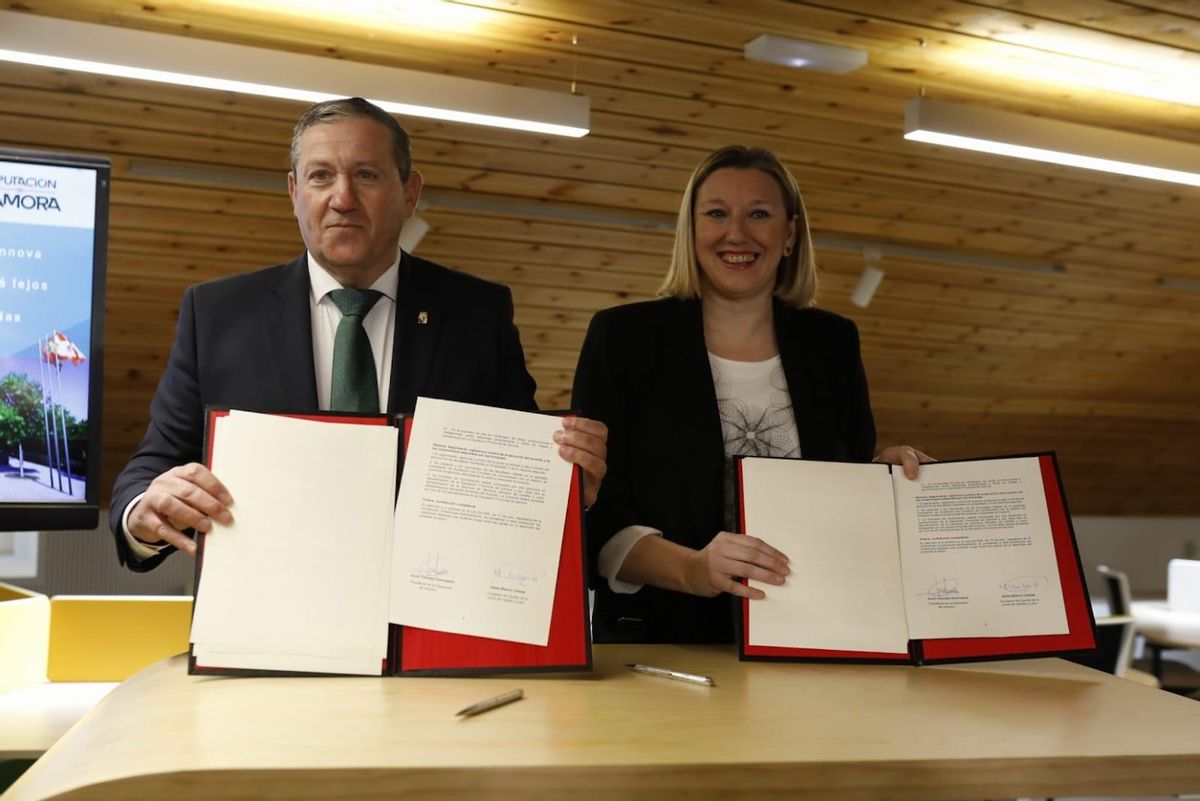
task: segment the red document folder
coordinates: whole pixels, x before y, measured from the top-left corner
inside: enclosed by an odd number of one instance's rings
[[[389,627],[389,661],[397,674],[424,674],[437,675],[508,671],[559,671],[591,669],[591,649],[583,539],[582,479],[577,466],[568,505],[548,644],[543,646],[395,625]],[[405,448],[410,437],[413,417],[403,419]]]
[[[1076,543],[1054,453],[1019,455],[1036,457],[1038,461],[1068,627],[1068,633],[1051,635],[996,637],[971,637],[910,639],[907,652],[876,652],[831,650],[815,648],[766,646],[751,644],[748,637],[754,601],[741,599],[738,619],[739,658],[743,660],[814,661],[908,664],[914,665],[1053,656],[1090,651],[1096,648],[1095,624]],[[739,459],[738,472],[739,524],[742,531],[746,531],[742,486],[742,467]],[[788,554],[794,560],[803,558],[803,554]]]
[[[548,643],[543,646],[389,624],[387,658],[381,667],[380,675],[392,676],[415,675],[470,675],[506,672],[591,671],[592,659],[583,536],[582,474],[576,465],[568,501]],[[408,443],[413,420],[411,416],[392,418],[381,415],[360,415],[340,413],[322,413],[315,415],[288,415],[302,419],[347,424],[402,426],[404,447]],[[252,670],[199,664],[192,655],[189,661],[189,673],[211,675],[314,675],[277,671]],[[213,442],[218,428],[214,423],[229,410],[209,409],[206,424],[205,463],[211,466]],[[205,534],[197,533],[196,581],[197,595],[201,592]],[[399,463],[402,471],[403,455],[398,454]],[[350,593],[354,588],[341,588]]]

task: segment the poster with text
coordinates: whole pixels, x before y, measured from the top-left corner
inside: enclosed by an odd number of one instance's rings
[[[84,501],[88,460],[100,454],[88,454],[89,384],[97,174],[94,169],[0,160],[0,500],[40,502]]]

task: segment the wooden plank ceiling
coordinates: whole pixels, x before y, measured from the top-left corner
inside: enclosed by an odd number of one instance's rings
[[[1044,64],[1029,35],[1069,37],[1107,54],[1170,55],[1195,65],[1200,55],[1200,7],[1186,0],[1055,0],[828,0],[818,3],[759,0],[467,0],[448,9],[467,16],[449,24],[416,24],[433,16],[398,12],[399,0],[373,15],[345,10],[362,4],[291,3],[291,9],[213,0],[18,0],[0,6],[17,11],[565,91],[573,79],[592,102],[592,133],[576,140],[407,118],[430,201],[421,213],[431,226],[419,254],[512,286],[527,354],[543,406],[565,406],[583,330],[595,309],[653,296],[670,250],[669,220],[689,171],[706,151],[731,142],[765,145],[782,155],[801,182],[817,235],[945,251],[950,259],[884,257],[885,280],[868,310],[847,300],[864,263],[860,253],[821,248],[821,305],[853,317],[860,325],[881,443],[909,442],[945,458],[1055,449],[1061,460],[1074,513],[1200,515],[1200,291],[1160,286],[1160,278],[1200,281],[1200,189],[949,150],[902,140],[903,105],[923,89],[931,97],[1199,143],[1200,108],[1073,86]],[[302,247],[283,187],[289,132],[303,104],[0,63],[0,145],[101,154],[114,163],[107,316],[104,482],[109,484],[144,430],[149,400],[169,350],[179,294],[189,283],[287,260]],[[842,77],[744,61],[742,44],[764,32],[864,49],[868,66]],[[1061,263],[1063,274],[1044,274],[955,262],[964,253]]]

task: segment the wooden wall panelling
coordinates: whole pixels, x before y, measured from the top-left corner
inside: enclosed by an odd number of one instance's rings
[[[1174,136],[1195,128],[1197,112],[1072,88],[1014,85],[1006,76],[961,72],[955,59],[971,51],[1006,58],[1013,50],[965,24],[988,12],[1027,22],[1032,9],[1020,3],[882,3],[667,2],[505,0],[496,19],[478,31],[440,38],[426,30],[366,30],[351,18],[324,24],[281,18],[214,3],[27,2],[33,12],[448,72],[561,90],[572,73],[593,102],[593,133],[579,141],[407,119],[431,201],[420,213],[432,224],[418,253],[512,286],[527,354],[543,405],[567,406],[575,356],[592,311],[653,295],[670,253],[671,233],[648,228],[671,219],[688,172],[706,150],[735,140],[763,144],[782,154],[803,185],[818,236],[854,236],[943,251],[1033,257],[1067,264],[1065,275],[1041,275],[885,256],[886,279],[868,310],[847,302],[863,262],[858,254],[822,249],[822,304],[859,322],[882,442],[910,441],[947,456],[1058,447],[1075,511],[1178,514],[1199,508],[1175,497],[1185,486],[1161,466],[1193,472],[1200,433],[1192,419],[1200,391],[1200,294],[1160,287],[1160,276],[1195,276],[1200,191],[934,148],[900,139],[902,106],[924,84],[937,95]],[[171,339],[178,297],[186,284],[291,258],[301,247],[282,182],[297,104],[0,64],[0,144],[102,153],[114,160],[108,343],[105,478],[109,482],[144,428],[145,408]],[[851,76],[819,75],[741,61],[739,47],[769,20],[772,31],[867,47],[871,64]],[[1054,23],[1152,38],[1141,23],[1123,32],[1122,15],[1086,15],[1111,4],[1075,0],[1056,9]]]

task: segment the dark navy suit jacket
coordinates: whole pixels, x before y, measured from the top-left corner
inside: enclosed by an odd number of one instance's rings
[[[183,296],[174,346],[152,403],[147,434],[114,484],[110,518],[121,562],[137,572],[152,569],[174,549],[140,561],[131,554],[120,527],[123,510],[157,476],[175,466],[203,459],[204,411],[207,406],[271,412],[312,412],[318,409],[312,345],[307,257],[303,255],[287,264],[191,286]],[[535,383],[525,367],[508,288],[405,254],[400,263],[392,365],[387,412],[393,414],[413,411],[417,395],[533,411]]]
[[[704,338],[700,301],[669,298],[612,308],[598,313],[591,322],[576,371],[572,406],[582,415],[608,424],[608,472],[587,520],[590,562],[594,566],[601,547],[621,528],[636,524],[658,528],[669,539],[695,549],[703,548],[724,526],[724,445],[714,386]],[[875,447],[875,430],[854,322],[825,310],[788,308],[776,302],[774,312],[776,336],[798,430],[802,458],[832,461],[870,461]],[[615,594],[594,574],[593,639],[597,642],[730,642],[734,634],[730,596],[723,594],[711,599],[646,586],[632,595]]]

